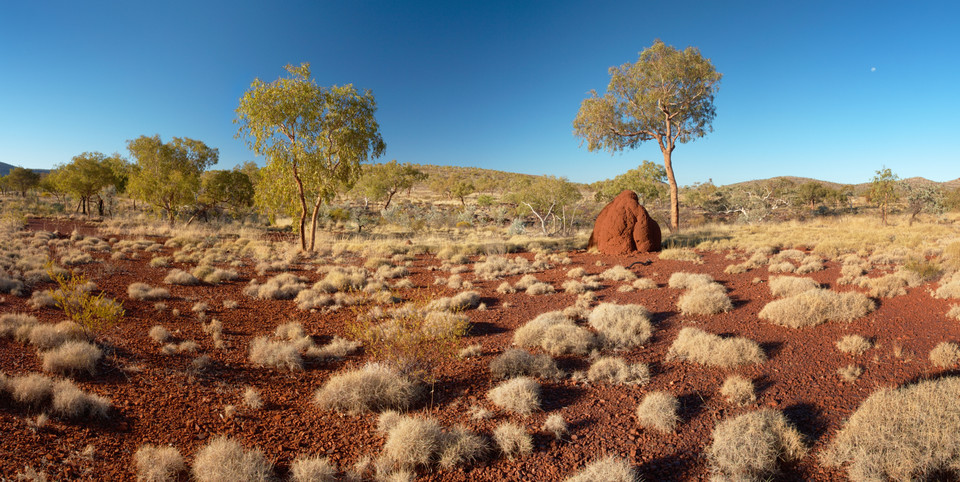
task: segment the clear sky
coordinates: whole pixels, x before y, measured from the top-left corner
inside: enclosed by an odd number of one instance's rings
[[[866,182],[884,164],[903,178],[919,176],[943,182],[960,177],[960,6],[956,2],[816,1],[617,2],[605,1],[287,1],[32,1],[0,2],[0,162],[46,169],[84,151],[127,154],[126,141],[145,134],[196,138],[220,150],[220,169],[257,158],[234,136],[237,101],[255,77],[269,82],[284,74],[284,64],[308,62],[319,85],[349,84],[373,90],[387,152],[380,160],[479,167],[525,173],[558,175],[584,183],[615,176],[647,160],[663,162],[655,142],[625,153],[588,152],[572,134],[572,121],[589,90],[607,88],[609,67],[636,60],[639,52],[658,38],[678,48],[696,45],[724,76],[717,99],[713,134],[677,148],[673,158],[680,185],[713,179],[718,185],[785,174],[848,183]]]

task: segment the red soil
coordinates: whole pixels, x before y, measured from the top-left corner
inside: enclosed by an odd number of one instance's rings
[[[463,424],[488,436],[499,422],[510,419],[536,432],[534,454],[511,461],[501,457],[453,470],[421,471],[420,480],[559,480],[602,455],[616,454],[629,460],[645,480],[706,480],[709,474],[704,454],[713,428],[718,421],[765,405],[782,410],[811,443],[809,455],[777,476],[779,480],[845,480],[843,471],[821,467],[817,456],[859,404],[877,388],[896,386],[939,373],[925,355],[941,340],[960,340],[960,323],[944,317],[951,302],[930,297],[930,284],[909,290],[907,295],[880,301],[876,311],[851,323],[830,322],[807,329],[783,328],[758,319],[757,312],[772,299],[766,283],[753,283],[754,278],[769,278],[765,267],[739,275],[724,274],[724,253],[703,253],[705,264],[659,260],[656,254],[612,256],[570,252],[573,263],[534,275],[559,289],[567,270],[580,265],[593,275],[615,265],[650,260],[632,270],[659,283],[659,289],[618,293],[619,282],[608,282],[597,294],[600,302],[641,303],[653,313],[656,329],[653,340],[642,348],[619,353],[629,361],[650,363],[653,379],[646,387],[587,385],[570,380],[543,381],[543,410],[527,418],[496,411],[483,396],[496,383],[486,372],[490,360],[510,346],[513,330],[538,314],[572,305],[577,295],[561,293],[532,297],[522,293],[501,296],[495,290],[502,280],[482,281],[469,272],[461,274],[481,292],[488,310],[466,312],[475,325],[463,344],[481,343],[484,352],[479,358],[447,361],[436,367],[437,381],[432,401],[419,405],[418,412],[435,416],[445,425]],[[349,416],[321,410],[311,403],[313,393],[333,373],[363,364],[369,357],[361,353],[341,361],[308,365],[304,371],[291,373],[252,366],[247,360],[247,345],[253,337],[270,333],[280,323],[296,319],[321,344],[335,334],[344,335],[345,323],[356,314],[347,308],[331,314],[299,312],[292,301],[257,301],[241,294],[248,280],[256,275],[249,266],[240,269],[242,279],[217,286],[166,286],[171,292],[167,310],[157,313],[152,302],[127,300],[126,287],[136,280],[159,286],[168,270],[148,267],[149,253],[136,260],[112,260],[98,253],[101,262],[82,267],[111,298],[123,300],[127,313],[123,321],[100,336],[107,353],[97,375],[76,380],[83,389],[112,398],[114,408],[107,422],[69,422],[52,418],[44,428],[32,428],[27,421],[37,414],[0,400],[0,478],[11,477],[29,465],[55,479],[132,480],[132,455],[141,444],[174,445],[189,462],[209,437],[227,433],[263,450],[283,475],[297,454],[325,454],[343,470],[365,455],[376,456],[385,440],[376,430],[376,414]],[[680,327],[695,324],[708,332],[748,337],[760,343],[770,359],[764,364],[729,370],[663,360]],[[706,272],[726,286],[735,306],[730,313],[697,317],[680,316],[675,307],[680,291],[666,287],[671,272]],[[665,434],[637,426],[634,411],[645,392],[666,389],[680,399],[680,422],[675,433]],[[42,371],[34,349],[11,340],[0,340],[0,370],[9,374]],[[748,407],[731,407],[718,393],[725,376],[735,371],[756,381],[759,401]],[[434,276],[450,274],[428,269],[439,264],[434,257],[419,257],[411,268],[411,281],[419,288],[403,296],[450,296],[454,291],[433,285]],[[202,348],[194,355],[164,355],[146,333],[153,324],[162,324],[183,340],[195,339]],[[209,316],[223,321],[227,350],[216,350],[189,309],[199,300],[210,304]],[[266,405],[258,411],[243,411],[230,420],[222,417],[224,405],[240,405],[244,385],[258,388]],[[6,296],[0,312],[31,312],[47,323],[61,321],[63,315],[53,308],[30,310],[24,297]],[[833,344],[844,335],[857,333],[873,339],[877,346],[859,357],[840,353]],[[547,414],[559,411],[570,426],[570,435],[562,442],[538,431]],[[834,284],[840,268],[831,261],[825,270],[808,275],[836,290],[854,289]],[[866,369],[855,383],[842,382],[835,371],[854,362]],[[496,412],[492,419],[473,421],[466,410],[476,402]],[[191,370],[191,359],[201,354],[212,356],[214,366],[198,374]],[[587,369],[588,361],[578,357],[561,357],[558,362],[563,370]],[[47,222],[37,228],[69,232],[74,226],[54,226]],[[222,299],[237,300],[239,309],[222,309]],[[311,267],[296,274],[319,279]],[[91,458],[80,455],[89,444],[95,448]]]

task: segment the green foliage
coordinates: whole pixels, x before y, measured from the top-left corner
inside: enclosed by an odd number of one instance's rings
[[[268,158],[257,186],[257,202],[265,202],[265,208],[275,211],[299,211],[299,232],[302,250],[314,250],[317,221],[320,205],[330,201],[338,193],[348,191],[361,175],[361,163],[382,155],[385,148],[375,117],[376,103],[370,90],[359,91],[350,85],[320,88],[310,76],[309,63],[298,66],[286,65],[290,76],[268,83],[255,79],[240,101],[237,111],[238,136],[246,139],[248,146],[255,152]],[[306,217],[313,214],[309,247],[306,240]],[[312,201],[312,209],[307,204],[308,196]]]
[[[940,276],[943,270],[937,262],[918,257],[912,257],[907,259],[903,266],[904,269],[915,273],[924,281],[929,281],[935,279]]]
[[[935,215],[942,215],[946,209],[944,193],[939,187],[933,186],[915,186],[901,181],[901,188],[905,195],[908,211],[911,215],[909,223],[912,225],[917,215],[924,211]]]
[[[486,194],[482,194],[477,197],[477,205],[483,207],[489,207],[493,205],[495,201],[493,196]]]
[[[85,276],[71,271],[68,276],[53,269],[52,265],[47,267],[47,273],[60,287],[52,293],[57,307],[63,310],[67,318],[77,323],[86,334],[90,337],[118,322],[125,314],[122,304],[105,297],[105,291],[95,296],[90,290],[86,289],[87,280]]]
[[[370,165],[363,169],[363,173],[353,190],[357,194],[376,202],[385,201],[383,209],[385,210],[389,208],[393,198],[399,192],[411,189],[414,185],[427,179],[427,175],[409,163],[399,164],[395,159],[387,163]]]
[[[568,214],[572,217],[572,211],[568,212],[573,205],[582,199],[582,195],[576,186],[563,177],[544,176],[531,179],[527,178],[518,180],[512,189],[512,193],[505,197],[507,201],[517,204],[519,214],[532,213],[540,222],[542,234],[547,234],[546,221],[552,219],[554,222],[554,228],[565,229],[568,224]],[[560,227],[556,226],[559,221]]]
[[[613,152],[636,147],[644,141],[656,140],[663,154],[665,171],[671,190],[671,228],[676,232],[679,228],[679,207],[678,192],[672,166],[672,153],[677,143],[685,143],[711,132],[715,109],[713,102],[722,74],[717,72],[709,59],[703,58],[698,49],[691,47],[681,51],[658,40],[652,46],[641,52],[637,62],[610,68],[611,80],[603,97],[593,91],[590,98],[584,100],[573,123],[575,135],[583,139],[591,151],[601,149]]]
[[[114,169],[115,166],[122,165],[122,161],[111,158],[99,152],[85,152],[72,158],[71,162],[57,167],[52,175],[53,181],[59,189],[74,196],[79,199],[83,214],[88,214],[88,203],[93,196],[97,195],[105,188],[109,186],[117,186],[121,181]]]
[[[797,199],[801,204],[809,205],[810,209],[814,209],[818,203],[822,202],[829,198],[832,190],[823,185],[822,183],[812,181],[801,184],[796,187],[796,193]]]
[[[204,172],[201,177],[201,189],[198,195],[197,202],[202,211],[225,208],[235,216],[243,215],[253,206],[254,196],[254,187],[248,175],[242,170],[236,169],[232,170],[216,170]]]
[[[462,207],[466,207],[465,198],[478,190],[470,177],[464,176],[457,173],[452,173],[444,177],[433,177],[430,186],[433,191],[445,196],[460,200]]]
[[[638,168],[630,170],[611,179],[597,182],[591,186],[596,190],[594,197],[596,201],[605,203],[610,201],[623,190],[631,190],[638,194],[641,205],[660,198],[665,194],[666,172],[661,165],[645,160]]]
[[[899,194],[897,188],[898,176],[889,169],[884,167],[883,169],[877,171],[871,182],[871,185],[867,195],[868,200],[878,205],[881,209],[882,221],[885,226],[887,223],[887,213],[890,205],[899,200]]]
[[[40,181],[40,175],[32,170],[21,167],[15,167],[5,176],[3,176],[3,181],[5,188],[17,192],[22,196],[25,197],[28,191],[37,187]]]
[[[205,169],[217,163],[219,154],[217,149],[209,147],[201,141],[176,137],[170,142],[164,144],[158,134],[151,137],[144,136],[128,141],[128,148],[136,163],[128,185],[131,194],[149,204],[166,212],[169,223],[173,224],[180,209],[193,204],[201,187],[201,175]]]

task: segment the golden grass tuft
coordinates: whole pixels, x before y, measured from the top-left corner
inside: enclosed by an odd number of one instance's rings
[[[938,344],[929,352],[929,358],[933,364],[939,368],[950,368],[960,363],[960,344],[945,341]]]
[[[383,364],[369,363],[360,369],[350,370],[331,376],[323,386],[315,392],[314,403],[322,408],[350,414],[391,409],[405,410],[417,399],[420,390],[418,385]]]
[[[748,379],[739,375],[730,375],[725,380],[720,389],[720,393],[724,396],[729,403],[742,406],[755,402],[756,398],[755,388],[752,382]]]
[[[792,462],[800,460],[806,454],[806,448],[801,434],[790,424],[782,413],[773,409],[761,409],[721,421],[714,429],[712,435],[713,441],[706,451],[711,470],[716,480],[754,480],[769,479],[776,475],[780,461]]]
[[[861,355],[865,352],[873,347],[873,343],[869,339],[857,334],[850,335],[846,335],[836,342],[836,346],[841,352],[853,355]]]
[[[522,415],[529,415],[540,407],[540,386],[534,379],[527,377],[517,377],[502,382],[488,391],[487,397],[493,404],[502,409]]]
[[[766,357],[760,346],[754,341],[740,337],[722,338],[717,335],[692,327],[684,327],[678,334],[667,355],[668,360],[682,360],[712,366],[729,368],[745,364],[759,364],[766,361]]]
[[[727,312],[732,309],[732,303],[724,288],[716,282],[695,287],[682,294],[679,298],[677,304],[678,308],[683,315],[706,315],[717,314],[723,312]]]
[[[199,482],[233,482],[237,481],[264,482],[274,480],[273,465],[259,449],[246,450],[237,440],[225,435],[221,435],[213,438],[199,450],[195,458],[192,468],[193,477]]]
[[[665,433],[670,433],[674,431],[679,418],[677,414],[679,403],[675,396],[665,391],[654,391],[646,394],[641,402],[636,409],[635,413],[639,424],[645,427],[653,428]]]
[[[138,482],[162,482],[175,481],[180,473],[186,470],[184,460],[178,449],[171,446],[159,447],[149,444],[141,446],[134,454],[134,466]]]
[[[290,476],[289,480],[292,482],[334,482],[338,480],[336,466],[330,462],[328,458],[320,456],[306,456],[300,455],[295,458],[290,467]]]
[[[876,306],[874,302],[861,293],[857,292],[846,292],[840,293],[824,289],[816,289],[802,292],[790,297],[770,302],[759,312],[758,317],[782,326],[793,328],[800,328],[814,326],[830,321],[851,321],[872,312]]]
[[[772,276],[769,281],[769,285],[770,291],[773,296],[778,298],[789,297],[807,291],[820,288],[820,284],[811,278],[788,276]]]
[[[494,429],[493,434],[493,438],[501,452],[509,459],[512,460],[519,455],[525,455],[531,453],[533,448],[533,441],[531,435],[522,427],[513,423],[507,422],[503,422]]]
[[[948,377],[935,380],[929,380],[896,389],[880,389],[868,397],[846,422],[840,431],[820,456],[822,463],[832,467],[846,466],[848,478],[855,481],[892,480],[914,480],[925,479],[940,471],[952,472],[953,477],[960,475],[960,406],[960,377]]]
[[[95,374],[97,362],[101,359],[103,354],[102,350],[95,345],[85,341],[68,341],[55,348],[42,353],[43,371],[59,374],[73,374],[84,371],[91,375]]]
[[[644,345],[651,338],[654,329],[650,319],[650,313],[644,306],[633,304],[621,305],[610,303],[600,303],[588,316],[589,325],[599,333],[600,343],[613,348],[631,348]]]
[[[562,375],[553,358],[545,354],[534,355],[522,349],[508,349],[490,362],[489,369],[492,375],[497,378],[511,378],[519,376],[534,376],[549,379],[557,378]]]
[[[668,248],[662,250],[659,254],[659,259],[664,260],[685,261],[697,264],[702,264],[703,262],[702,257],[692,249],[688,248]]]
[[[592,462],[574,474],[566,478],[564,482],[635,482],[640,480],[635,470],[628,461],[614,455],[610,455],[599,459]]]
[[[853,383],[862,375],[864,370],[862,366],[852,364],[839,368],[836,373],[839,375],[842,380],[848,383]]]
[[[622,358],[618,357],[601,357],[594,361],[591,365],[587,372],[587,378],[592,382],[600,382],[621,385],[625,384],[646,385],[650,380],[650,372],[648,367],[645,363],[629,364]]]
[[[699,273],[675,272],[669,277],[668,285],[670,288],[681,289],[690,289],[715,282],[714,281],[711,275]]]

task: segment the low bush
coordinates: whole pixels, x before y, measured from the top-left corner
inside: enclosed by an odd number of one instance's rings
[[[175,268],[170,271],[164,279],[164,283],[172,285],[194,286],[200,284],[200,280],[188,272]]]
[[[524,415],[529,415],[540,407],[540,386],[534,379],[527,377],[517,377],[502,382],[487,392],[487,397],[493,404],[502,409]]]
[[[290,482],[334,482],[338,480],[337,473],[337,468],[330,462],[328,458],[319,456],[306,456],[300,455],[294,459],[290,466]]]
[[[872,341],[858,334],[853,334],[851,335],[846,335],[836,342],[837,349],[842,352],[854,355],[860,355],[873,347]]]
[[[519,455],[525,455],[531,453],[533,448],[533,441],[531,435],[521,426],[508,422],[504,422],[497,426],[493,432],[493,437],[499,449],[508,459],[512,460]]]
[[[674,395],[664,391],[654,391],[646,394],[636,410],[636,414],[638,422],[641,426],[652,428],[665,433],[670,433],[674,431],[679,418],[677,414],[679,403]]]
[[[748,379],[739,375],[730,375],[725,380],[720,389],[720,393],[724,396],[729,403],[742,406],[755,402],[756,400],[755,388],[752,382]]]
[[[576,324],[568,317],[561,312],[554,312],[543,313],[514,331],[513,345],[525,347],[540,347],[553,356],[568,354],[586,355],[595,344],[595,337],[590,331]]]
[[[553,413],[547,416],[542,427],[542,430],[553,435],[555,439],[559,440],[569,432],[568,426],[562,415],[558,413]]]
[[[770,302],[759,312],[758,317],[786,327],[799,328],[819,325],[828,321],[850,321],[863,316],[874,310],[876,306],[874,302],[861,293],[857,292],[849,292],[839,293],[824,289],[815,289],[802,292],[790,297]]]
[[[862,374],[864,370],[861,366],[853,364],[844,366],[838,369],[837,372],[841,379],[848,383],[852,383],[856,381]]]
[[[71,321],[66,321],[55,324],[37,324],[30,329],[26,336],[27,342],[41,350],[46,350],[54,348],[70,341],[77,341],[89,339],[79,325]]]
[[[68,341],[55,348],[42,353],[43,371],[59,374],[73,374],[84,371],[91,375],[95,374],[97,362],[102,358],[102,350],[95,345],[86,341]]]
[[[623,359],[618,357],[601,357],[592,363],[587,373],[587,377],[590,381],[615,384],[619,385],[626,384],[646,385],[650,380],[650,372],[648,367],[645,363],[629,364]]]
[[[599,459],[592,462],[579,471],[565,479],[565,482],[638,482],[640,479],[635,470],[628,461],[613,455],[610,455]]]
[[[25,313],[5,313],[0,316],[0,338],[13,338],[20,342],[24,342],[28,341],[30,333],[34,327],[38,325],[38,321],[36,317]]]
[[[659,259],[664,260],[686,261],[698,264],[702,264],[703,262],[702,257],[693,250],[689,248],[668,248],[662,250],[659,254]]]
[[[250,362],[260,366],[296,371],[303,369],[303,361],[300,352],[300,347],[297,343],[283,340],[272,340],[265,336],[255,337],[250,343],[249,350],[249,358]]]
[[[195,479],[200,482],[234,482],[238,481],[263,482],[274,480],[273,465],[261,451],[255,449],[247,450],[236,440],[228,436],[222,435],[213,438],[197,452],[192,468],[192,472]]]
[[[709,284],[714,282],[713,278],[707,274],[698,274],[683,272],[674,272],[669,279],[668,284],[669,288],[682,289],[690,289]]]
[[[772,276],[769,281],[769,286],[771,294],[775,297],[780,298],[792,296],[807,291],[820,288],[820,284],[811,278],[790,276]]]
[[[621,265],[617,265],[604,271],[599,275],[601,279],[611,281],[633,281],[637,279],[637,276],[631,271]]]
[[[244,405],[249,408],[253,410],[258,410],[263,407],[263,402],[259,392],[255,388],[251,386],[246,386],[244,390],[242,397]]]
[[[939,368],[950,368],[960,363],[960,345],[950,342],[941,342],[932,349],[929,354],[929,358],[933,364]]]
[[[553,358],[545,354],[534,355],[522,349],[508,349],[490,362],[489,369],[492,375],[497,378],[511,378],[521,376],[532,376],[549,379],[558,378],[562,373],[558,368]]]
[[[157,287],[155,288],[145,283],[140,282],[136,282],[129,285],[127,291],[129,299],[139,300],[154,301],[169,298],[170,294],[168,290]]]
[[[754,341],[740,337],[723,338],[717,335],[692,327],[686,327],[681,329],[677,337],[667,353],[667,360],[675,359],[713,366],[729,368],[744,364],[759,364],[766,361],[766,357],[760,346]]]
[[[147,444],[140,447],[134,454],[134,466],[138,482],[162,482],[175,481],[180,473],[187,469],[183,458],[178,449],[170,446],[162,447]]]
[[[302,291],[307,289],[304,279],[291,273],[282,273],[265,281],[262,285],[255,280],[251,280],[249,284],[244,288],[244,294],[251,297],[261,299],[293,299]]]
[[[708,284],[696,287],[682,294],[679,298],[677,304],[678,308],[683,315],[709,315],[724,312],[728,312],[732,307],[732,302],[721,285],[714,283]]]
[[[588,316],[589,325],[599,333],[601,344],[615,348],[631,348],[644,345],[651,338],[654,329],[650,319],[650,313],[644,306],[632,304],[620,305],[609,303],[600,303]]]
[[[331,376],[323,386],[315,392],[314,403],[324,409],[330,409],[345,413],[356,414],[368,411],[377,411],[389,409],[405,410],[414,403],[420,392],[420,387],[410,380],[384,365],[373,363],[369,363],[360,369],[350,370]]]
[[[84,392],[69,380],[60,380],[52,384],[52,397],[50,409],[57,416],[70,419],[90,418],[107,418],[111,403],[109,399],[101,396]]]
[[[752,480],[769,479],[777,474],[779,461],[794,462],[799,460],[806,454],[806,448],[801,434],[790,424],[782,413],[773,409],[762,409],[727,419],[717,424],[712,433],[712,443],[706,450],[711,470],[718,480]]]
[[[845,423],[843,427],[821,454],[821,461],[828,466],[846,466],[848,478],[855,481],[892,480],[924,480],[942,471],[955,477],[960,476],[960,438],[956,434],[960,432],[960,377],[947,377],[925,381],[895,389],[880,389],[868,397]]]

